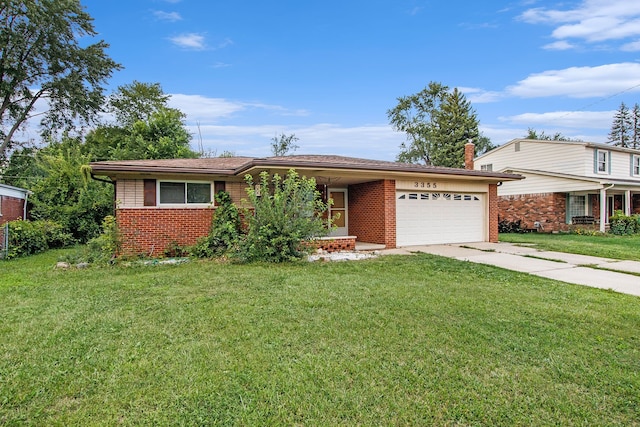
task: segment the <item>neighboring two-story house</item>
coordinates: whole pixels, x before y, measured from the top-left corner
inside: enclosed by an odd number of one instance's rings
[[[640,213],[640,150],[623,148],[598,143],[515,139],[474,159],[474,169],[487,172],[516,173],[525,177],[524,180],[504,182],[498,188],[498,210],[500,219],[508,221],[522,221],[522,227],[542,231],[561,231],[569,229],[570,224],[594,224],[602,231],[606,230],[609,217],[618,209],[627,214]]]

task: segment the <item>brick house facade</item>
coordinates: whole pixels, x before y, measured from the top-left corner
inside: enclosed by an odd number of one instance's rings
[[[178,159],[174,160],[97,162],[91,164],[94,176],[108,176],[116,185],[116,219],[121,236],[123,253],[161,256],[171,246],[186,246],[194,244],[198,238],[209,233],[216,206],[211,202],[213,191],[226,190],[236,205],[242,205],[246,186],[242,178],[247,174],[255,176],[265,170],[283,175],[290,169],[296,169],[299,174],[315,178],[326,194],[344,191],[346,199],[346,217],[348,221],[341,234],[321,239],[316,243],[329,251],[354,249],[358,242],[373,244],[386,248],[395,248],[398,243],[398,195],[406,193],[412,198],[434,200],[424,204],[425,210],[420,212],[415,233],[420,233],[422,227],[437,231],[444,225],[436,222],[437,215],[428,209],[439,204],[450,209],[463,205],[463,200],[474,200],[482,222],[476,221],[481,229],[477,239],[488,241],[498,241],[497,183],[508,180],[520,179],[519,175],[481,172],[466,169],[438,168],[390,162],[332,156],[287,156],[262,159],[244,158]],[[188,194],[191,184],[196,188],[209,188],[212,195],[199,204],[190,204],[187,197],[181,203],[163,203],[164,191],[179,188]],[[449,233],[431,234],[424,244],[464,241],[464,236],[455,236],[456,224],[448,224]],[[404,183],[404,188],[428,184],[439,190],[401,191],[397,188],[399,180]],[[462,215],[460,221],[467,221]]]
[[[500,220],[512,222],[521,221],[521,228],[547,232],[567,231],[577,227],[594,228],[605,232],[610,216],[619,210],[628,215],[640,212],[640,150],[587,142],[516,139],[474,159],[475,170],[506,172],[519,174],[526,179],[505,181],[498,189],[499,200],[498,207]]]

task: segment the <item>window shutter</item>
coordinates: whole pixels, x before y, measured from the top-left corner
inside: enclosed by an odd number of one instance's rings
[[[226,191],[226,182],[224,181],[215,181],[214,184],[214,194],[216,194],[221,191]]]
[[[594,174],[597,174],[598,172],[598,150],[596,149],[593,150],[594,158]]]
[[[611,170],[612,162],[611,158],[612,156],[610,151],[607,151],[607,171],[610,176],[611,174]]]
[[[565,214],[566,225],[567,224],[571,224],[570,204],[570,194],[566,192]],[[596,153],[596,157],[597,159],[597,155]]]
[[[630,154],[630,176],[634,177],[634,155],[632,154]]]
[[[156,206],[156,179],[144,179],[144,206]]]

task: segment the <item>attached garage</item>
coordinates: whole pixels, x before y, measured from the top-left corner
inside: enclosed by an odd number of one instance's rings
[[[396,192],[396,234],[397,246],[475,242],[487,240],[487,194],[470,192],[424,191],[403,190]]]

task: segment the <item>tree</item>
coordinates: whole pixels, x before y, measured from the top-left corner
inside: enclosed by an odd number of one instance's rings
[[[430,82],[428,86],[420,92],[413,95],[398,98],[398,104],[393,109],[388,110],[387,114],[391,124],[395,130],[405,132],[407,136],[407,142],[401,144],[401,151],[397,157],[398,161],[411,163],[422,162],[427,165],[450,167],[461,167],[464,163],[464,146],[470,139],[476,143],[476,153],[480,154],[492,148],[490,140],[480,134],[477,116],[470,103],[456,87],[451,92],[448,87],[436,82]]]
[[[637,149],[635,148],[640,148],[640,107],[637,102],[633,107],[632,114],[632,135],[631,142],[632,148]]]
[[[272,139],[271,148],[273,156],[285,156],[290,152],[294,152],[300,147],[294,143],[299,140],[294,134],[286,135],[283,132],[279,137],[275,135]]]
[[[70,129],[76,125],[75,121],[90,123],[95,120],[95,115],[104,105],[103,85],[113,72],[121,67],[106,54],[107,45],[103,40],[83,47],[78,41],[82,38],[96,35],[90,15],[86,13],[78,0],[5,0],[0,3],[0,83],[0,157],[4,156],[12,144],[16,131],[30,119],[38,114],[35,109],[37,101],[46,101],[47,109],[41,121],[45,133],[51,133],[54,129]]]
[[[615,114],[609,135],[609,142],[616,146],[625,147],[629,147],[632,138],[633,124],[633,119],[632,114],[623,101]]]
[[[566,141],[581,142],[581,139],[575,139],[567,137],[558,132],[552,135],[548,135],[543,131],[539,133],[533,128],[528,128],[528,132],[525,138],[528,139],[538,140],[559,141]]]
[[[246,212],[244,216],[248,219],[248,233],[240,244],[240,257],[247,261],[283,262],[299,259],[312,250],[309,239],[327,234],[328,230],[323,214],[328,209],[328,205],[322,201],[314,179],[299,176],[295,170],[289,170],[284,179],[277,174],[270,176],[266,171],[261,173],[256,187],[252,175],[246,175],[247,191],[249,201],[253,207],[253,212]]]
[[[166,109],[170,96],[164,93],[160,83],[145,83],[134,81],[133,83],[119,86],[117,89],[109,98],[107,106],[107,110],[115,116],[116,122],[119,126],[126,127],[131,126],[138,121],[148,122],[151,118],[152,114],[162,109]]]
[[[60,142],[54,142],[37,152],[35,159],[35,167],[40,178],[32,182],[28,187],[34,194],[29,198],[32,204],[31,215],[34,220],[52,220],[62,225],[64,231],[71,233],[79,242],[86,242],[100,233],[100,225],[104,217],[113,213],[113,186],[102,183],[83,176],[82,167],[90,161],[90,155],[83,153],[82,142],[77,138],[64,137]]]
[[[387,115],[394,130],[406,133],[408,141],[401,144],[401,151],[397,158],[399,161],[411,163],[422,161],[427,165],[432,165],[432,158],[433,138],[435,130],[435,113],[447,92],[449,88],[437,82],[430,82],[428,87],[413,95],[398,98],[398,104],[392,109],[387,111]]]
[[[190,148],[191,135],[184,125],[185,115],[180,110],[168,107],[169,96],[164,93],[159,83],[150,84],[135,81],[131,84],[121,86],[110,96],[107,109],[117,118],[115,124],[103,124],[87,134],[85,141],[88,150],[93,156],[92,160],[119,160],[185,158],[195,158],[199,155]]]

